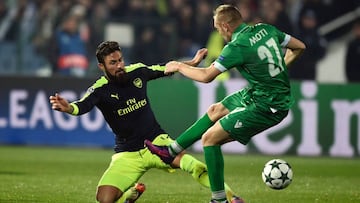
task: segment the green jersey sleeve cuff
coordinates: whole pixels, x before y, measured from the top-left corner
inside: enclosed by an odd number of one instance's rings
[[[225,67],[217,61],[214,62],[214,67],[222,72],[225,72],[227,70],[226,67]]]
[[[286,34],[284,40],[281,44],[282,47],[287,47],[285,46],[289,43],[291,36],[289,34]]]

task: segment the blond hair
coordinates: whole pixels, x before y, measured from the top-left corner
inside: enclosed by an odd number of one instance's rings
[[[217,7],[214,11],[214,18],[216,18],[218,22],[222,22],[227,23],[231,26],[233,27],[239,25],[243,20],[240,12],[237,7],[230,5],[228,5],[224,4],[226,5],[221,5]]]

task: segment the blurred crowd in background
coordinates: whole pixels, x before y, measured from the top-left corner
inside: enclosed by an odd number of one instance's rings
[[[291,70],[290,74],[293,79],[315,80],[315,65],[326,54],[328,42],[351,31],[351,24],[327,35],[320,35],[318,31],[319,27],[359,7],[360,1],[356,0],[226,0],[130,0],[0,0],[0,74],[4,75],[45,76],[69,76],[82,77],[100,75],[95,56],[95,49],[100,42],[108,39],[105,28],[110,24],[118,23],[130,25],[133,29],[133,43],[129,46],[123,46],[126,64],[141,62],[149,65],[193,56],[197,49],[204,47],[210,49],[204,65],[209,65],[219,54],[224,44],[223,38],[213,29],[213,10],[218,4],[229,3],[238,6],[245,21],[250,24],[262,22],[274,25],[283,31],[302,39],[307,44],[307,50],[300,60],[296,62]],[[349,46],[347,66],[356,68],[349,75],[354,76],[354,81],[359,80],[360,60],[355,60],[360,58],[360,31],[354,32],[358,34],[358,41]],[[360,21],[355,21],[354,25],[360,30]],[[123,33],[116,33],[121,40]],[[231,73],[228,77],[240,77]]]

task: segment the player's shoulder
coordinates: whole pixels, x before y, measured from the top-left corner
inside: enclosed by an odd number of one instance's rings
[[[251,39],[260,35],[262,35],[265,33],[271,33],[273,28],[271,25],[263,23],[251,24],[244,24],[246,23],[242,24],[236,29],[231,41],[231,42],[227,43],[231,46],[231,45],[238,46],[250,46],[249,39]]]
[[[266,32],[271,34],[274,35],[281,33],[284,33],[275,26],[270,24],[262,23],[258,23],[260,24],[256,24],[256,25],[258,29],[256,30],[266,30]]]
[[[103,86],[109,83],[109,81],[105,76],[101,76],[100,78],[96,80],[94,84],[92,85],[94,88],[98,88]]]
[[[104,76],[102,76],[99,78],[87,89],[86,94],[88,95],[94,92],[99,90],[100,89],[101,89],[109,83],[108,79]]]
[[[132,64],[128,66],[125,67],[125,69],[127,73],[137,71],[135,70],[147,69],[145,70],[160,71],[164,71],[165,67],[165,64],[160,64],[148,65],[141,63],[135,63],[137,64]]]
[[[138,70],[142,68],[146,68],[148,66],[143,63],[134,63],[136,64],[131,64],[125,67],[126,72],[132,72],[136,70]]]
[[[253,28],[260,29],[275,29],[277,28],[273,25],[265,23],[259,23],[252,25],[255,27]]]

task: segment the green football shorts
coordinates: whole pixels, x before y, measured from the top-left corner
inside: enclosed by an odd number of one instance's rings
[[[166,164],[157,156],[153,154],[146,148],[133,152],[123,152],[117,153],[112,156],[110,165],[104,173],[99,182],[97,186],[106,185],[110,185],[119,188],[123,192],[124,192],[136,183],[145,172],[152,168],[164,169],[169,172],[176,171],[170,167],[172,166]],[[157,145],[168,145],[174,141],[166,134],[161,134],[154,139],[153,143]]]
[[[281,110],[272,109],[268,106],[257,103],[254,102],[246,92],[248,90],[244,89],[244,90],[234,93],[224,98],[221,102],[230,112],[229,114],[221,118],[219,121],[223,129],[229,133],[230,133],[230,137],[236,140],[245,145],[248,143],[253,136],[275,125],[282,121],[288,114],[288,110]]]

